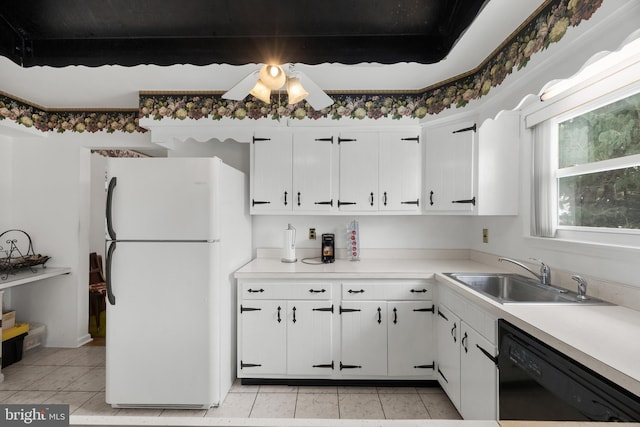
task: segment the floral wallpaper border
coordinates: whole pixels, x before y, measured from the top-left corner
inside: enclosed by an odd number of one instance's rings
[[[304,101],[294,105],[286,105],[286,96],[281,99],[273,95],[271,104],[266,104],[250,96],[241,102],[222,99],[219,93],[150,94],[140,93],[139,110],[121,111],[76,111],[64,112],[44,109],[0,93],[0,120],[9,119],[27,127],[34,127],[42,131],[70,132],[146,132],[139,125],[138,118],[152,118],[158,120],[165,118],[181,120],[188,118],[197,120],[205,118],[216,120],[227,118],[240,120],[269,118],[311,119],[327,118],[338,120],[347,118],[357,120],[386,118],[399,119],[405,117],[421,119],[428,115],[435,115],[446,109],[464,107],[471,101],[487,95],[493,87],[500,85],[508,75],[525,67],[534,54],[561,40],[569,27],[573,27],[590,18],[601,5],[603,0],[552,0],[514,35],[497,49],[487,61],[469,73],[426,89],[420,93],[384,94],[329,94],[336,101],[330,107],[317,111]]]

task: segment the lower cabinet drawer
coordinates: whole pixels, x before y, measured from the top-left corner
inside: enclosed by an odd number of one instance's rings
[[[351,281],[342,283],[342,300],[383,300],[432,300],[433,284],[426,280],[404,280],[402,281],[387,281],[375,283],[371,281]]]
[[[278,299],[289,300],[294,299],[317,300],[328,300],[332,298],[332,283],[328,282],[309,282],[283,283],[259,282],[243,282],[239,285],[242,299]]]

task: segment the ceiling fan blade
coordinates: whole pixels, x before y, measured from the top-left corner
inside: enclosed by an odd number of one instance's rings
[[[299,71],[295,71],[294,74],[299,78],[302,85],[307,91],[309,94],[305,100],[316,110],[321,110],[333,104],[334,100],[330,97],[314,82],[305,74]]]
[[[248,75],[226,92],[222,96],[223,99],[226,99],[239,101],[245,98],[258,81],[259,77],[259,70],[256,70]]]

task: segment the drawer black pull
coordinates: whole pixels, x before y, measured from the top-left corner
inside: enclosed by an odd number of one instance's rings
[[[260,311],[263,309],[259,308],[243,307],[244,306],[240,305],[240,312],[242,313],[248,311]]]
[[[410,292],[413,293],[425,293],[429,290],[426,289],[423,289],[419,290],[411,289]]]
[[[363,293],[366,291],[362,289],[358,290],[354,290],[350,289],[349,288],[348,293],[354,294],[355,293]]]
[[[246,291],[250,293],[260,293],[264,292],[264,289],[260,288],[262,289],[255,290],[250,288]]]
[[[362,368],[362,366],[360,365],[346,365],[341,362],[340,363],[340,370],[347,369],[355,369]]]
[[[318,290],[310,289],[309,292],[312,293],[323,293],[327,291],[324,289]]]

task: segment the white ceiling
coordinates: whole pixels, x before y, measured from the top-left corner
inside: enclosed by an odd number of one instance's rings
[[[5,57],[0,57],[0,90],[47,108],[138,108],[138,91],[226,91],[246,75],[259,67],[255,64],[236,66],[214,64],[206,66],[176,65],[166,67],[151,65],[142,65],[133,67],[113,66],[90,67],[82,66],[73,66],[61,68],[45,67],[22,68]],[[545,0],[491,0],[459,41],[445,60],[435,64],[404,63],[391,65],[371,64],[348,65],[326,64],[311,66],[296,63],[296,68],[304,72],[324,90],[402,90],[421,89],[474,69],[485,59],[542,4]]]

